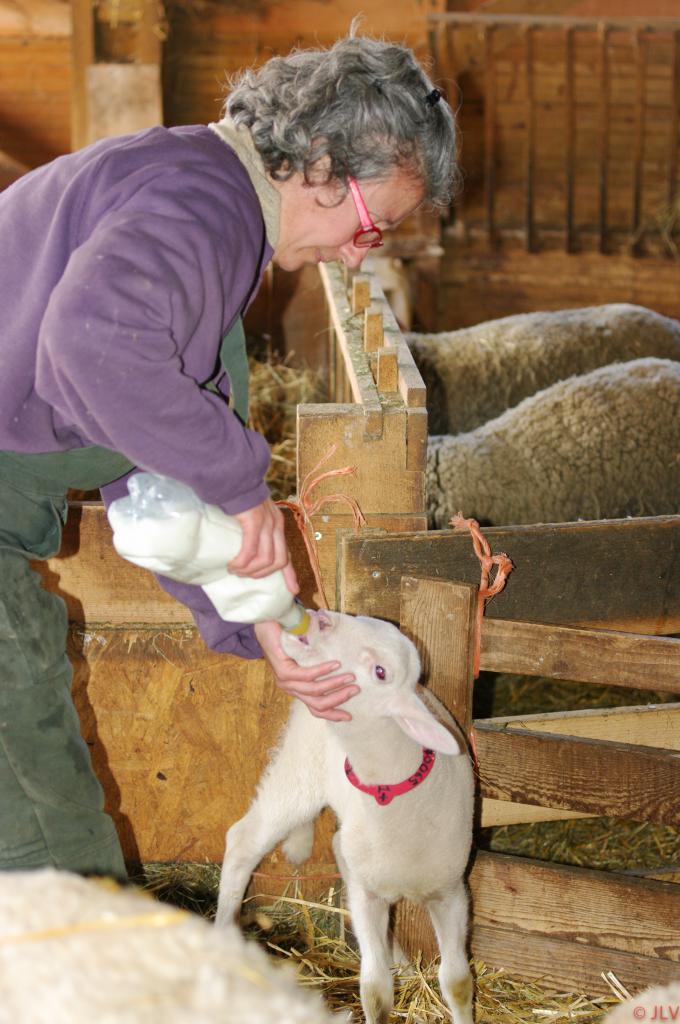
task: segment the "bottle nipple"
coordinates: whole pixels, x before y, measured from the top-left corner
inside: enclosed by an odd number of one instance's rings
[[[303,635],[308,631],[310,623],[309,615],[306,609],[299,601],[295,600],[293,603],[289,612],[279,618],[278,621],[284,630],[292,635],[298,636]]]

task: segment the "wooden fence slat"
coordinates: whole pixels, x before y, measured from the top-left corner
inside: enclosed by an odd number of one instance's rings
[[[475,857],[470,878],[476,922],[481,925],[493,924],[606,949],[612,949],[680,962],[680,932],[677,925],[680,908],[680,889],[672,883],[654,882],[618,873],[550,863],[513,856],[479,851]]]
[[[504,590],[487,605],[484,619],[500,618],[598,627],[656,634],[680,632],[680,575],[676,568],[680,561],[680,516],[490,528],[483,531],[494,553],[507,552],[515,567]],[[431,577],[435,569],[438,579],[479,584],[480,568],[467,532],[445,530],[406,535],[343,537],[339,557],[344,610],[399,621],[399,583],[402,576]]]
[[[573,628],[489,618],[484,620],[482,631],[481,668],[490,671],[543,676],[559,679],[675,693],[680,693],[680,639],[650,637],[631,633]]]
[[[667,202],[670,210],[677,198],[678,183],[677,179],[678,165],[678,133],[680,126],[680,29],[676,29],[672,34],[671,67],[671,115],[669,119],[668,168]]]
[[[453,585],[434,580],[406,578],[402,579],[400,622],[406,635],[412,639],[421,654],[424,676],[433,692],[454,716],[467,736],[472,721],[472,667],[474,632],[473,628],[477,589],[469,584]]]
[[[567,809],[601,815],[680,826],[680,787],[678,783],[680,752],[627,744],[511,729],[479,722],[474,724],[481,792],[483,796]]]
[[[613,971],[624,985],[636,990],[645,985],[678,978],[680,954],[677,920],[680,913],[680,886],[630,877],[622,874],[534,861],[502,854],[479,851],[474,856],[469,879],[473,906],[472,949],[474,956],[489,964],[552,984],[595,993],[611,992],[600,972]],[[408,952],[422,951],[425,958],[438,953],[428,916],[423,908],[404,902],[397,906],[395,925],[400,942]]]
[[[494,49],[495,26],[486,24],[483,29],[485,60],[484,132],[484,182],[486,206],[486,226],[488,243],[491,247],[495,241],[495,201],[496,179],[496,108],[497,102],[496,71]]]
[[[535,129],[535,117],[536,113],[534,71],[534,25],[530,23],[524,28],[525,38],[525,61],[526,95],[525,111],[526,125],[526,164],[525,173],[526,177],[525,194],[525,243],[527,251],[533,252],[535,248],[534,209],[535,167],[535,150],[536,146]]]
[[[576,118],[574,87],[574,30],[568,26],[564,31],[565,45],[565,163],[566,186],[565,195],[565,247],[567,254],[574,251],[576,240],[574,218],[575,174]]]
[[[631,227],[631,252],[635,255],[639,248],[641,241],[640,232],[641,226],[644,156],[646,51],[644,34],[640,30],[636,30],[632,36],[633,50],[635,58],[636,86],[635,116],[633,158],[632,222]]]
[[[609,39],[609,30],[606,24],[602,23],[598,26],[599,58],[599,159],[598,184],[599,191],[598,208],[599,234],[599,251],[604,254],[607,250],[608,179],[609,175],[609,125],[610,105],[609,92],[610,86],[608,45]]]

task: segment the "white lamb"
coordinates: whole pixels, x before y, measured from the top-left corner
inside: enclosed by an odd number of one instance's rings
[[[221,880],[216,924],[226,927],[238,913],[249,878],[260,859],[285,837],[284,853],[296,863],[310,856],[314,819],[327,804],[335,812],[340,826],[334,837],[334,853],[347,888],[349,907],[361,954],[360,997],[368,1024],[386,1024],[393,1004],[392,953],[388,936],[388,907],[402,897],[424,904],[431,915],[441,954],[440,986],[456,1024],[471,1024],[473,986],[466,952],[468,901],[464,878],[471,845],[473,802],[473,770],[454,720],[431,694],[417,686],[421,667],[415,646],[394,626],[381,620],[317,611],[305,637],[282,636],[282,647],[302,665],[335,658],[355,674],[362,691],[345,704],[352,721],[333,722],[311,716],[303,705],[294,701],[284,734],[265,771],[255,799],[246,815],[229,829]]]

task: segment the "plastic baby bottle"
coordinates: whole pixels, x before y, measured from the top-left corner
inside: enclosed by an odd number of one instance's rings
[[[217,507],[203,502],[189,486],[169,478],[141,471],[128,480],[129,496],[112,501],[107,512],[113,531],[113,546],[123,558],[137,565],[176,580],[201,586],[223,619],[246,623],[276,620],[285,630],[298,635],[307,632],[309,621],[307,611],[288,590],[281,569],[261,579],[231,575],[226,565],[240,550],[242,539],[240,522]]]

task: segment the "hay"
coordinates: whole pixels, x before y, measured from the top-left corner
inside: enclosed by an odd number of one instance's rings
[[[296,417],[298,404],[321,402],[326,400],[326,391],[321,374],[307,367],[296,367],[291,364],[293,353],[284,358],[270,352],[264,361],[253,358],[249,358],[250,376],[249,426],[264,436],[270,445],[272,454],[270,467],[266,480],[274,499],[286,499],[296,492]]]
[[[320,991],[332,1011],[350,1011],[356,1021],[362,1019],[359,995],[359,958],[355,942],[348,930],[348,919],[342,886],[332,886],[322,900],[309,901],[304,898],[301,879],[295,879],[281,897],[263,894],[248,898],[244,903],[241,923],[244,931],[272,954],[295,964],[301,985]],[[476,982],[476,1024],[540,1024],[544,1021],[577,1021],[583,1024],[596,1024],[610,1008],[622,1000],[612,984],[613,995],[594,997],[581,993],[567,992],[555,993],[554,988],[535,981],[527,981],[490,967],[482,961],[472,961]],[[212,864],[146,864],[133,880],[163,900],[193,911],[211,919],[214,915],[220,867]],[[420,958],[409,964],[398,967],[395,974],[395,1005],[391,1020],[395,1024],[433,1024],[450,1020],[440,996],[437,978],[438,961],[423,962]]]

